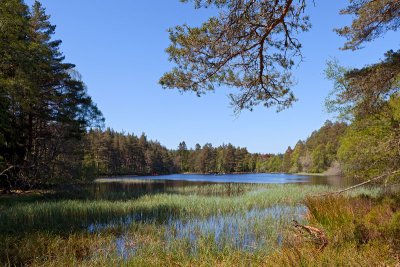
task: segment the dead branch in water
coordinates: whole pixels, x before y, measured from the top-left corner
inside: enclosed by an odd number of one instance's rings
[[[347,191],[354,189],[359,187],[370,183],[384,178],[395,174],[400,173],[400,170],[397,170],[390,173],[384,174],[371,179],[356,185],[337,191],[327,193],[319,195],[313,196],[316,197],[321,197],[331,195],[340,194]]]
[[[295,220],[293,220],[294,226],[297,229],[304,235],[305,234],[309,235],[313,240],[314,243],[319,246],[318,250],[320,251],[324,249],[328,244],[329,243],[327,238],[324,232],[321,230],[315,227],[300,224]]]
[[[9,185],[9,188],[6,188],[1,191],[0,192],[1,194],[5,193],[9,193],[11,189],[12,186],[11,185],[9,180],[9,176],[7,174],[8,170],[9,171],[16,167],[12,165],[0,172],[0,177],[4,176],[6,181]]]

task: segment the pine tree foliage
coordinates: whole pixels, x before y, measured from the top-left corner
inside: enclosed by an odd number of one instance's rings
[[[388,31],[396,31],[400,26],[400,1],[396,0],[350,0],[350,5],[341,11],[341,14],[346,15],[352,15],[354,18],[351,25],[336,30],[338,34],[344,37],[348,40],[343,47],[344,50],[356,50],[362,48],[362,44],[373,40],[383,35]]]
[[[199,8],[212,6],[217,7],[220,11],[219,15],[210,18],[199,27],[191,27],[187,25],[177,26],[169,30],[171,43],[167,49],[170,59],[177,66],[160,78],[160,84],[165,88],[177,88],[182,91],[193,91],[199,96],[204,93],[214,90],[216,85],[224,85],[238,89],[235,93],[230,94],[231,102],[236,111],[244,109],[251,109],[258,104],[262,104],[267,107],[275,105],[279,110],[290,106],[295,99],[291,89],[293,82],[290,70],[294,65],[296,59],[301,59],[301,44],[296,37],[298,33],[307,31],[310,26],[307,16],[303,14],[305,6],[305,0],[283,0],[271,1],[251,0],[207,1],[195,0],[195,7]]]

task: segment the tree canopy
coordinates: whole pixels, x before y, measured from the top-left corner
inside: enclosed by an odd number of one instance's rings
[[[293,82],[292,76],[290,71],[295,63],[295,58],[301,60],[301,45],[296,35],[310,28],[308,17],[304,15],[305,0],[286,0],[268,1],[254,0],[244,1],[240,0],[230,1],[198,1],[194,1],[196,8],[214,6],[220,10],[219,16],[211,17],[199,27],[191,27],[187,25],[177,26],[169,30],[171,43],[167,49],[170,59],[177,65],[160,79],[161,85],[166,88],[177,88],[183,91],[193,91],[198,95],[214,89],[216,85],[225,85],[239,89],[239,92],[230,94],[231,102],[237,112],[245,108],[250,109],[261,102],[268,107],[275,105],[280,109],[290,106],[295,99],[291,89]]]
[[[350,0],[350,5],[339,12],[344,15],[353,15],[354,17],[351,25],[336,30],[338,34],[347,38],[347,41],[342,49],[348,50],[346,49],[356,50],[362,48],[362,44],[373,40],[389,31],[396,31],[400,25],[400,1],[396,0]]]

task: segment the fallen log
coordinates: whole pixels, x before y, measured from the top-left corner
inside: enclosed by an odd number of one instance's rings
[[[318,249],[320,251],[322,250],[329,244],[328,239],[323,231],[315,227],[310,226],[306,225],[303,225],[299,223],[295,220],[293,220],[294,226],[294,227],[300,231],[303,235],[306,234],[312,238],[314,243],[319,246]]]
[[[0,171],[0,176],[6,175],[5,174],[5,173],[14,168],[16,167],[14,166],[10,166],[4,170],[1,172]]]

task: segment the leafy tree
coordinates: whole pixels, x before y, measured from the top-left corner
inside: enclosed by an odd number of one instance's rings
[[[302,172],[311,172],[312,170],[313,162],[311,156],[311,154],[309,150],[305,150],[300,157],[299,160]]]
[[[313,165],[312,172],[318,173],[323,172],[326,168],[327,164],[326,159],[326,153],[322,144],[319,144],[312,152],[311,156],[312,156]]]
[[[0,115],[0,134],[1,156],[0,163],[3,170],[12,167],[16,159],[17,155],[22,155],[24,149],[19,145],[23,143],[22,136],[17,134],[20,129],[16,127],[19,120],[16,115],[20,113],[21,105],[17,105],[21,98],[20,96],[28,91],[25,86],[28,82],[24,74],[29,69],[29,65],[24,55],[28,55],[28,46],[27,35],[29,28],[29,18],[28,7],[18,0],[0,1],[0,24],[1,26],[0,35],[0,106],[1,110]],[[2,184],[6,181],[3,179]]]
[[[354,121],[345,135],[342,140],[342,144],[338,152],[339,158],[344,166],[344,170],[347,175],[356,176],[366,179],[392,171],[397,170],[400,165],[400,99],[398,95],[392,97],[383,111],[379,113],[363,119]]]
[[[271,172],[282,172],[282,163],[283,159],[282,155],[276,155],[271,157],[270,157],[266,163],[266,171]]]
[[[198,156],[197,161],[197,168],[201,173],[205,173],[214,172],[215,168],[215,154],[214,149],[210,143],[206,143],[202,148],[201,151]]]
[[[292,166],[292,155],[293,151],[291,147],[289,146],[285,152],[283,156],[282,162],[282,166],[281,170],[284,172],[289,172]]]
[[[300,161],[300,157],[304,152],[305,149],[304,144],[300,139],[296,145],[292,153],[291,160],[291,167],[289,171],[290,172],[294,173],[303,171],[303,167]]]
[[[140,175],[167,174],[175,172],[179,170],[179,164],[174,165],[173,152],[167,149],[158,142],[149,140],[144,133],[139,137],[132,134],[119,133],[109,128],[104,131],[97,129],[92,129],[85,134],[85,155],[83,163],[84,169],[84,174],[89,175],[88,179],[96,177],[100,175],[128,175],[135,174]]]
[[[226,151],[224,159],[224,163],[223,166],[224,172],[229,173],[234,172],[236,158],[235,160],[235,147],[231,144],[229,143],[226,147]]]
[[[365,179],[380,174],[397,170],[400,161],[399,152],[400,128],[399,115],[400,51],[391,51],[386,52],[385,57],[381,62],[358,69],[345,69],[335,62],[328,64],[327,77],[334,81],[334,87],[327,101],[328,108],[332,111],[338,111],[340,115],[352,122],[342,140],[338,155],[344,167],[345,173],[355,176],[361,176]],[[400,25],[400,1],[375,0],[377,1],[353,0],[348,8],[341,13],[355,15],[352,25],[338,30],[339,34],[347,37],[348,41],[343,49],[359,49],[363,43],[373,40],[390,30],[396,31]]]
[[[245,157],[247,157],[247,165],[248,163],[247,171],[254,172],[256,171],[256,166],[258,159],[261,156],[258,154],[249,154]]]

